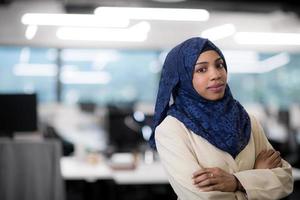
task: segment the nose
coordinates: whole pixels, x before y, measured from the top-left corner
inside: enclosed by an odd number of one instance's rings
[[[210,79],[213,80],[217,80],[221,78],[221,73],[218,69],[214,68],[211,69],[211,73],[210,76],[211,74]]]

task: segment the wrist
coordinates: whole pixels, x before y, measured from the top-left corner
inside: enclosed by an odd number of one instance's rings
[[[235,187],[234,192],[238,191],[239,189],[239,181],[236,176],[233,175],[235,182]]]
[[[240,182],[235,175],[234,177],[236,181],[236,187],[235,191],[240,191],[245,192],[245,190],[241,183]]]

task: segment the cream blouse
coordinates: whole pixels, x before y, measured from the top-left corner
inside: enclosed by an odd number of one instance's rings
[[[281,168],[267,169],[253,169],[256,157],[262,150],[272,148],[266,137],[262,128],[255,118],[251,116],[251,125],[252,130],[250,140],[247,146],[239,153],[235,159],[229,154],[217,148],[201,137],[186,128],[183,123],[171,116],[167,116],[161,124],[156,128],[155,137],[158,152],[162,163],[165,169],[170,183],[180,200],[232,200],[236,199],[241,200],[247,199],[252,200],[270,200],[279,199],[291,193],[293,189],[292,169],[289,163],[283,160],[283,165]],[[227,172],[235,175],[246,190],[246,194],[240,191],[234,192],[219,192],[221,191],[203,192],[193,184],[192,174],[201,168],[209,168],[211,167],[218,167]]]

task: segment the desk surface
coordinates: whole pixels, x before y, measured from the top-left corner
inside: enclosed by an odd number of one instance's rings
[[[140,162],[136,168],[132,170],[114,170],[109,167],[105,161],[100,161],[96,164],[92,164],[85,161],[82,161],[74,157],[63,157],[61,160],[61,168],[64,179],[69,180],[76,180],[81,179],[89,181],[93,181],[107,179],[111,179],[115,180],[119,184],[163,184],[168,183],[168,179],[162,166],[159,162],[155,162],[151,164],[147,164]]]
[[[85,161],[81,161],[73,157],[63,157],[61,160],[61,168],[64,179],[69,180],[76,180],[80,179],[93,182],[97,180],[112,179],[119,184],[167,184],[168,180],[165,172],[160,162],[157,161],[151,164],[146,164],[141,161],[136,168],[132,170],[114,170],[109,167],[105,161],[99,162],[95,164],[92,164]],[[300,179],[300,169],[293,168],[293,176],[295,181]]]

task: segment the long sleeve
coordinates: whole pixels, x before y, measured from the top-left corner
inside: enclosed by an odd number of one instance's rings
[[[249,200],[270,200],[279,199],[290,194],[293,190],[293,184],[292,169],[290,165],[284,160],[282,160],[283,165],[281,168],[267,169],[257,169],[241,171],[234,174],[239,180],[245,189]],[[261,126],[253,116],[252,119],[252,127],[254,136],[255,148],[255,157],[263,150],[272,148],[271,144],[268,141]]]
[[[197,200],[201,199],[210,200],[217,200],[221,199],[224,200],[245,199],[244,193],[238,192],[235,193],[231,192],[221,192],[217,191],[209,192],[201,192],[197,187],[193,185],[192,178],[192,174],[197,170],[201,169],[202,167],[197,158],[194,151],[193,146],[190,142],[188,135],[187,130],[184,126],[179,123],[174,122],[174,118],[168,116],[156,129],[155,138],[158,152],[162,163],[167,173],[170,182],[179,199],[184,200]]]

